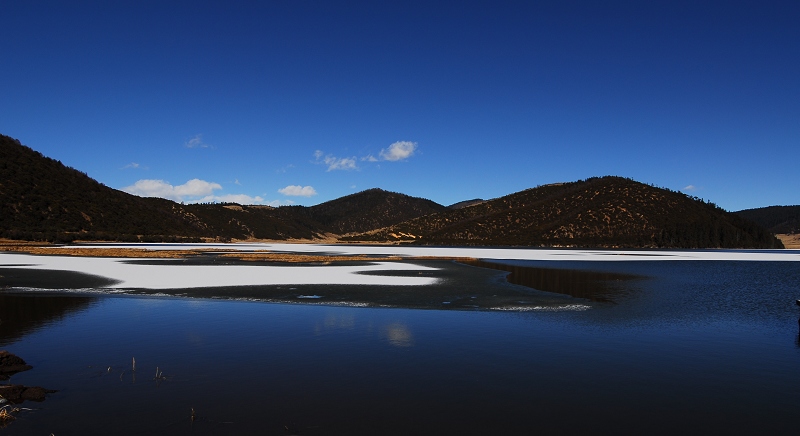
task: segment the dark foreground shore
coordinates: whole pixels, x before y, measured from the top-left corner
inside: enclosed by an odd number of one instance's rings
[[[41,402],[45,400],[47,394],[54,393],[57,391],[47,389],[37,386],[26,386],[19,384],[10,384],[0,385],[0,428],[4,427],[16,419],[15,415],[22,410],[16,405],[29,401]],[[0,350],[0,381],[6,381],[10,380],[12,376],[18,373],[30,370],[32,366],[27,364],[22,358],[3,350]]]

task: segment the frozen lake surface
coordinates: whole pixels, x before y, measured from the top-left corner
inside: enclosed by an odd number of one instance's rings
[[[363,262],[334,266],[240,264],[208,265],[207,258],[181,265],[177,259],[120,260],[0,254],[0,310],[0,347],[24,357],[35,369],[13,376],[13,382],[60,390],[42,403],[24,403],[31,408],[1,432],[11,435],[46,434],[287,434],[287,428],[304,435],[438,434],[620,433],[627,434],[788,434],[796,431],[796,412],[800,406],[800,339],[798,333],[800,270],[797,252],[689,251],[508,250],[236,244],[242,250],[430,256],[434,249],[441,255],[493,259],[494,270],[441,261]],[[258,284],[212,286],[181,271],[207,270],[236,276],[241,268],[282,272],[249,276]],[[265,293],[293,304],[214,300],[220,297],[252,299]],[[324,283],[284,284],[285,277],[314,276],[319,270]],[[131,283],[172,284],[180,288],[134,289]],[[325,306],[326,301],[364,302],[364,307]],[[7,286],[14,279],[48,286]],[[376,278],[390,281],[385,286],[358,282]],[[156,366],[167,377],[154,381]],[[157,245],[161,249],[187,249],[183,246]],[[136,357],[137,373],[131,372],[131,358]]]
[[[363,274],[378,271],[428,271],[429,267],[404,262],[370,262],[359,265],[309,266],[302,265],[264,267],[260,265],[233,264],[197,265],[181,265],[177,269],[175,262],[168,259],[151,259],[147,262],[132,262],[128,259],[56,256],[33,256],[22,254],[0,253],[0,266],[45,270],[69,271],[105,277],[114,282],[108,288],[135,288],[154,289],[270,285],[303,285],[324,284],[420,286],[435,284],[436,278],[409,275]],[[291,244],[101,244],[78,246],[74,248],[146,248],[150,250],[234,250],[242,252],[255,252],[268,250],[273,252],[333,255],[367,255],[371,256],[392,255],[411,257],[454,257],[505,260],[550,261],[627,261],[704,260],[757,261],[800,261],[800,250],[672,250],[668,251],[648,250],[509,249],[497,248],[475,248]]]

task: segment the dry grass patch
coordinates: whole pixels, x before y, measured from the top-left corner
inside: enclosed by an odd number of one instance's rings
[[[7,424],[16,419],[12,414],[8,412],[8,410],[7,409],[11,406],[3,406],[0,410],[0,428],[4,428]],[[16,409],[11,409],[14,410]]]
[[[185,250],[154,250],[130,248],[91,248],[40,246],[6,246],[0,245],[0,251],[10,251],[38,255],[55,255],[62,256],[95,257],[134,258],[182,258],[188,256],[201,254],[209,252],[218,251],[209,249]],[[224,252],[228,252],[228,250],[220,250]]]
[[[396,255],[370,256],[364,254],[346,255],[332,255],[289,253],[278,253],[269,251],[257,252],[240,252],[235,250],[217,249],[169,250],[153,250],[141,248],[94,248],[49,246],[40,244],[35,245],[21,244],[4,244],[0,241],[0,251],[18,252],[37,255],[125,258],[182,258],[204,254],[213,254],[223,257],[249,261],[281,262],[288,263],[321,263],[328,264],[336,262],[364,262],[397,261],[447,260],[456,261],[470,261],[475,259],[466,257],[430,256],[400,256]]]
[[[775,236],[780,239],[786,249],[800,249],[800,234],[778,234]]]

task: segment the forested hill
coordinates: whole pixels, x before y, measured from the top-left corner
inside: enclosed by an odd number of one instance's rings
[[[431,201],[376,189],[338,199],[312,207],[291,207],[245,206],[233,204],[202,204],[184,205],[158,198],[141,198],[105,186],[82,173],[23,145],[15,139],[0,134],[0,238],[60,241],[85,240],[142,241],[184,241],[244,239],[315,239],[330,234],[364,231],[393,224],[445,208]]]
[[[760,208],[750,209],[734,212],[739,216],[757,223],[775,234],[787,234],[800,233],[800,205],[792,206],[772,206]]]
[[[202,204],[184,205],[158,198],[141,198],[104,186],[81,172],[40,154],[12,138],[0,135],[0,238],[69,242],[75,240],[103,240],[133,242],[268,239],[273,240],[339,238],[345,241],[403,241],[428,244],[613,247],[738,248],[774,248],[782,246],[768,231],[751,221],[680,193],[657,188],[619,177],[594,178],[577,182],[542,186],[492,200],[472,200],[447,207],[428,200],[377,189],[368,190],[310,207],[296,206],[278,208],[232,204]]]
[[[196,237],[204,234],[202,226],[185,219],[176,210],[176,204],[168,200],[140,198],[102,185],[81,172],[65,166],[60,162],[45,156],[21,144],[15,139],[0,135],[0,237],[19,239],[55,239],[57,235],[72,232],[89,232],[96,236],[118,239],[134,235],[180,235],[186,237]]]
[[[353,240],[401,240],[424,244],[447,245],[512,245],[606,247],[718,248],[782,248],[781,242],[759,225],[700,200],[678,192],[657,188],[624,178],[608,176],[575,182],[542,186],[455,210],[451,209],[349,238]]]
[[[445,210],[444,206],[429,200],[413,197],[403,194],[386,191],[378,188],[374,188],[313,206],[308,208],[310,216],[339,235],[355,232],[363,232],[437,212]]]

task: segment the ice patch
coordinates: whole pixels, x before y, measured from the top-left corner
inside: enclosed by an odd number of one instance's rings
[[[520,312],[539,311],[557,312],[564,311],[584,311],[590,309],[591,307],[587,305],[577,304],[572,304],[568,305],[544,306],[513,306],[491,307],[487,309],[497,311],[507,311]]]
[[[789,249],[785,250],[637,250],[587,249],[515,248],[436,247],[373,245],[341,245],[262,243],[232,243],[230,244],[99,244],[71,246],[81,248],[133,248],[155,250],[217,250],[221,249],[244,252],[251,251],[266,251],[293,253],[327,253],[333,255],[365,255],[380,256],[389,255],[402,256],[469,257],[482,259],[525,260],[589,260],[593,261],[670,260],[723,260],[746,261],[800,261],[800,250]]]

